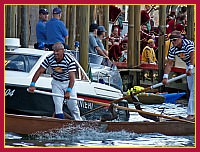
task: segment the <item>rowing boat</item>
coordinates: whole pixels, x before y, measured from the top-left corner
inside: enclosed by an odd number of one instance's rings
[[[180,92],[182,93],[177,92],[179,93],[160,93],[156,94],[152,93],[147,93],[139,94],[138,97],[139,101],[143,104],[158,104],[167,103],[176,104],[176,100],[177,100],[186,94],[185,92]]]
[[[183,136],[194,135],[195,133],[195,125],[194,123],[190,123],[177,121],[173,121],[151,122],[144,121],[138,122],[112,122],[90,121],[79,121],[63,119],[59,119],[51,117],[37,116],[16,115],[14,114],[5,114],[5,131],[8,132],[12,132],[20,134],[32,134],[40,132],[44,132],[55,131],[62,128],[71,127],[76,128],[85,127],[97,129],[102,131],[105,132],[122,131],[123,130],[128,132],[141,133],[160,133],[165,135],[176,136]]]

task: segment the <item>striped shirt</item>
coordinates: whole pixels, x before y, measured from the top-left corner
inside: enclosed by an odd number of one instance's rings
[[[194,42],[190,40],[186,39],[182,39],[182,45],[181,49],[175,47],[171,47],[168,53],[168,59],[173,60],[175,60],[175,57],[176,55],[185,62],[188,67],[190,64],[190,56],[189,54],[194,51]]]
[[[53,72],[52,75],[55,80],[62,81],[68,81],[69,79],[69,72],[76,71],[76,64],[73,58],[69,55],[68,54],[64,54],[64,58],[59,62],[56,62],[56,60],[54,55],[53,53],[46,57],[46,59],[42,62],[41,66],[46,69],[50,66]]]

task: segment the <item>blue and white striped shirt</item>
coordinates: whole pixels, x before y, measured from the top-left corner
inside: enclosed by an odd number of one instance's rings
[[[190,40],[186,39],[182,39],[182,45],[181,49],[175,47],[171,47],[168,53],[168,59],[173,60],[175,60],[175,57],[176,55],[185,62],[188,67],[190,64],[190,56],[189,54],[194,51],[194,42]]]
[[[69,79],[69,72],[76,71],[76,64],[73,58],[67,54],[64,54],[64,58],[58,63],[58,61],[57,63],[54,55],[53,53],[46,57],[46,59],[42,62],[41,66],[46,69],[50,66],[51,67],[53,72],[52,75],[55,80],[62,81],[68,81]]]

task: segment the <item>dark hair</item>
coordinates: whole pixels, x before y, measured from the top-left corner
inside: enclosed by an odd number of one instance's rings
[[[95,29],[98,29],[98,24],[92,23],[89,28],[89,32],[94,32]]]
[[[181,7],[181,12],[184,13],[187,11],[187,7],[186,6],[182,6],[184,7]]]
[[[97,31],[97,35],[100,36],[98,35],[102,35],[103,31]]]

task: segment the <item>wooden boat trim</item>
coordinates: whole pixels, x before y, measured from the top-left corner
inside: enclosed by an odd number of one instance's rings
[[[141,133],[159,133],[167,135],[180,136],[190,135],[194,135],[195,133],[195,124],[174,121],[156,122],[111,122],[89,121],[76,121],[64,119],[64,120],[59,119],[50,117],[34,116],[17,115],[13,114],[5,114],[5,131],[8,132],[12,132],[20,134],[31,134],[35,133],[40,132],[56,131],[57,129],[62,128],[68,126],[73,126],[90,127],[98,129],[102,129],[100,130],[106,132],[117,131],[121,131],[123,130],[128,132]]]

